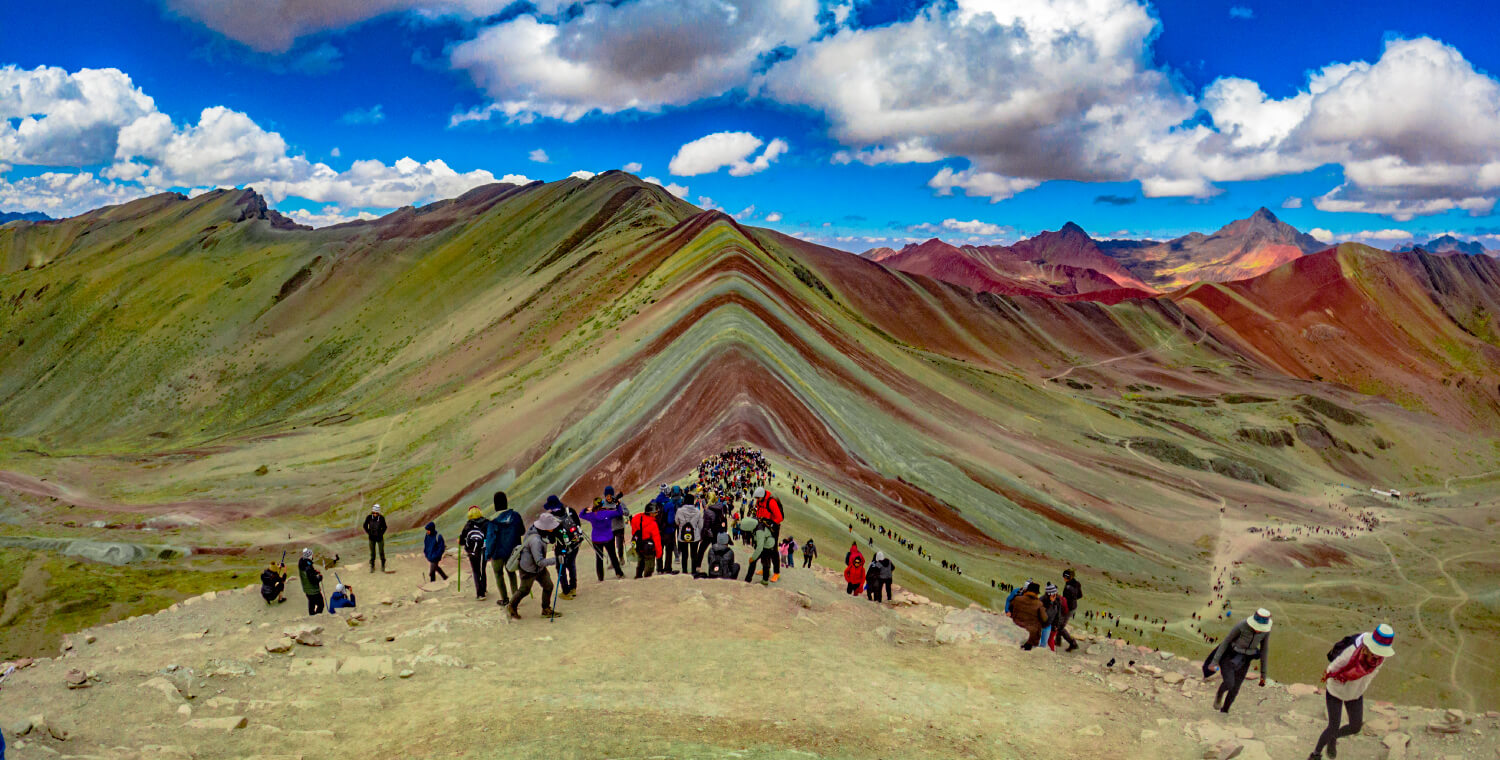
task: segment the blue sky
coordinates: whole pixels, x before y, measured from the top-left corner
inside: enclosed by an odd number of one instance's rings
[[[712,204],[752,222],[854,250],[936,236],[956,241],[1001,242],[1076,221],[1097,236],[1163,237],[1216,228],[1263,205],[1304,231],[1389,245],[1453,231],[1500,249],[1500,83],[1492,32],[1500,18],[1488,3],[1366,2],[1354,14],[1331,3],[1102,0],[867,0],[626,0],[610,4],[489,0],[246,0],[33,4],[4,0],[0,10],[0,209],[65,214],[157,190],[251,184],[304,221],[320,224],[456,194],[483,181],[557,178],[632,166],[702,206]]]

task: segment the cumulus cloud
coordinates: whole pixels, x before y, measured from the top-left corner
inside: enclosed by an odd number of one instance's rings
[[[638,173],[643,170],[643,165],[638,162],[630,162],[625,164],[622,168],[625,171],[633,174]]]
[[[121,203],[151,194],[151,190],[135,185],[128,185],[104,180],[91,173],[46,172],[41,174],[12,181],[0,176],[0,207],[9,210],[41,211],[55,218],[75,215],[102,206]]]
[[[1334,239],[1334,233],[1327,229],[1323,228],[1314,228],[1308,231],[1309,235],[1323,243],[1331,243]]]
[[[715,172],[728,166],[731,176],[747,176],[762,171],[789,149],[788,143],[777,137],[768,144],[749,132],[720,132],[708,135],[683,145],[669,162],[669,171],[675,176],[693,176]],[[762,145],[766,146],[758,155],[754,155]]]
[[[574,121],[594,112],[609,114],[627,110],[656,111],[667,106],[686,104],[745,86],[765,57],[782,47],[802,45],[819,31],[819,0],[640,0],[630,3],[586,3],[577,12],[555,19],[539,14],[522,15],[482,29],[475,37],[451,48],[451,65],[466,72],[494,101],[452,118],[452,125],[499,116],[522,123],[539,117]]]
[[[537,148],[539,149],[532,150],[528,155],[529,160],[536,163],[541,163],[545,164],[550,162],[550,158],[544,149]]]
[[[379,218],[376,214],[366,211],[346,213],[336,205],[327,205],[317,211],[312,211],[304,209],[296,209],[284,214],[298,223],[313,227],[321,227],[361,220],[371,220]]]
[[[752,218],[757,208],[753,204],[732,215],[734,219],[743,221]]]
[[[765,221],[769,223],[776,223],[782,221],[783,215],[779,212],[769,212],[765,218]]]
[[[997,236],[1009,234],[1014,231],[1007,226],[984,222],[977,219],[966,221],[950,218],[942,222],[943,229],[978,236]]]
[[[117,69],[84,69],[71,73],[56,67],[41,66],[29,70],[11,66],[0,67],[0,161],[18,165],[59,166],[84,166],[107,162],[115,156],[120,131],[156,114],[155,101],[134,85],[130,77]]]
[[[689,186],[673,183],[664,183],[658,178],[653,176],[643,177],[643,181],[660,186],[671,194],[679,198],[686,200],[689,193]]]
[[[430,15],[455,15],[466,18],[481,17],[497,13],[511,4],[511,0],[235,0],[231,3],[220,0],[166,0],[167,7],[179,15],[198,21],[213,30],[258,51],[276,53],[286,52],[299,37],[325,30],[342,28],[389,13],[415,11]]]
[[[1303,207],[1304,201],[1301,197],[1292,196],[1285,198],[1281,205],[1282,209],[1299,209]]]
[[[569,177],[584,180],[589,180],[596,176],[596,173],[585,170],[578,170],[571,173]]]

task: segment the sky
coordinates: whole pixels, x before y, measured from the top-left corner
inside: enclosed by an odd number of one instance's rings
[[[624,168],[702,207],[720,208],[738,219],[852,251],[941,237],[952,242],[1005,243],[1074,221],[1097,237],[1167,238],[1220,227],[1263,206],[1316,237],[1393,247],[1450,233],[1500,250],[1500,50],[1492,42],[1500,11],[1480,0],[1432,3],[1373,0],[1358,5],[1274,0],[710,0],[125,0],[47,4],[0,0],[0,209],[63,216],[165,190],[194,194],[216,187],[253,187],[295,220],[318,227],[446,198],[487,182],[549,181]]]

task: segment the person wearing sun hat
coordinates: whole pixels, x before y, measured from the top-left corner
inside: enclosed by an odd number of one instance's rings
[[[1265,686],[1268,669],[1269,637],[1272,627],[1272,616],[1268,610],[1261,608],[1252,615],[1236,624],[1215,649],[1204,667],[1205,673],[1220,672],[1222,681],[1214,702],[1215,708],[1227,714],[1243,683],[1252,662],[1258,658],[1260,662],[1260,686]]]
[[[1337,758],[1337,739],[1358,734],[1362,728],[1363,696],[1374,676],[1385,660],[1395,654],[1393,646],[1395,634],[1391,626],[1382,623],[1372,631],[1363,633],[1346,645],[1347,639],[1335,647],[1336,654],[1327,666],[1324,676],[1328,722],[1308,760],[1321,760],[1325,747],[1329,758]],[[1349,720],[1347,725],[1340,726],[1343,712],[1347,712]]]

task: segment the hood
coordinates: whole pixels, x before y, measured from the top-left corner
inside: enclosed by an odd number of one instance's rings
[[[719,533],[716,539],[716,545],[726,547],[730,544],[730,536],[726,533]]]
[[[555,495],[549,495],[544,505],[544,508],[549,511],[560,511],[565,508],[559,498]]]
[[[877,551],[874,556],[874,562],[883,562],[886,558],[882,551]]]
[[[433,533],[436,531],[436,527],[435,522],[428,522],[425,527],[425,530],[429,533]]]

